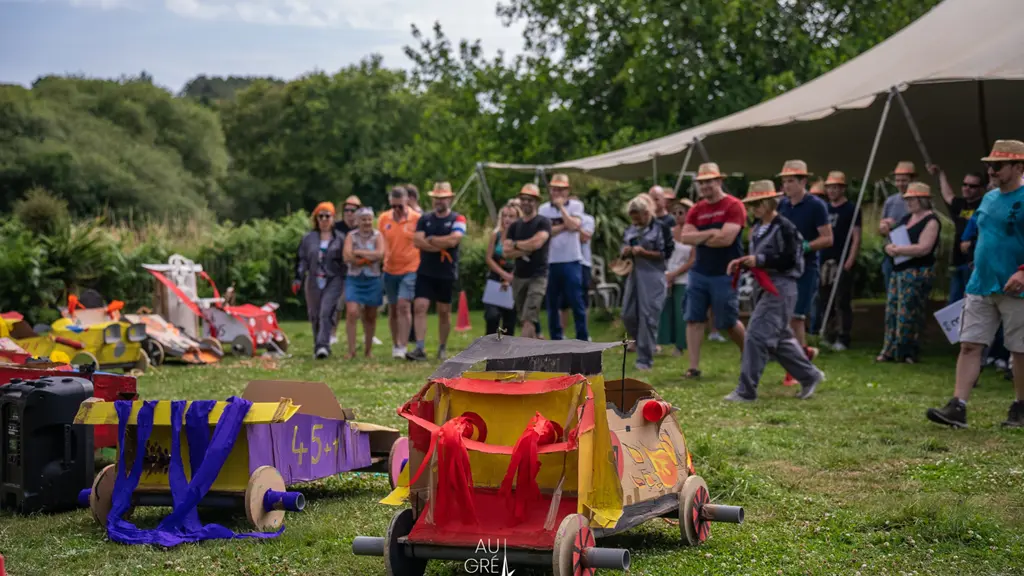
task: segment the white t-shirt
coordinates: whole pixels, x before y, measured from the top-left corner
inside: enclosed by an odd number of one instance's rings
[[[579,237],[579,232],[565,230],[561,233],[551,237],[549,247],[549,264],[558,263],[579,262],[583,260],[582,249]],[[560,210],[552,206],[550,202],[546,202],[539,207],[538,214],[551,220],[553,226],[563,223],[563,218]],[[583,204],[577,200],[569,200],[566,205],[566,210],[572,217],[582,218],[584,214]]]
[[[674,250],[666,266],[667,271],[675,270],[682,267],[689,259],[693,247],[675,240],[674,245]],[[687,281],[688,271],[675,277],[673,285],[686,285]]]
[[[592,267],[592,250],[591,241],[589,240],[585,242],[581,242],[582,266]],[[581,217],[581,230],[586,232],[592,236],[595,230],[595,218],[591,215],[584,213]]]

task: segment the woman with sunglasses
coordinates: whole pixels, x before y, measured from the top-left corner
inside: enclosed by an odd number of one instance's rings
[[[875,362],[897,361],[912,364],[916,363],[919,350],[919,335],[926,316],[928,299],[935,279],[935,254],[942,225],[931,209],[930,188],[927,184],[912,182],[903,195],[909,213],[901,219],[894,229],[904,226],[910,241],[908,245],[887,244],[884,252],[894,260],[892,275],[889,279],[885,320],[885,343]]]
[[[345,265],[343,261],[344,233],[334,229],[335,206],[329,202],[323,202],[316,207],[311,215],[313,229],[303,237],[299,245],[295,279],[292,284],[292,293],[297,295],[304,282],[308,317],[314,336],[314,357],[319,360],[330,356],[331,338],[334,328],[336,310],[344,289],[345,277]]]
[[[374,214],[372,208],[362,207],[356,213],[357,228],[350,232],[346,237],[344,245],[344,260],[348,263],[347,280],[345,292],[346,308],[346,328],[348,340],[348,353],[345,359],[353,359],[356,354],[356,334],[357,322],[361,310],[364,332],[364,356],[369,358],[371,354],[377,318],[377,310],[383,303],[383,291],[382,262],[385,250],[383,237],[379,231],[374,228]]]

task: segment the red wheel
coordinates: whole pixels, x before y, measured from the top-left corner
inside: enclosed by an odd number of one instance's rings
[[[597,572],[595,568],[584,567],[584,551],[588,548],[596,546],[596,540],[585,517],[578,514],[572,514],[565,517],[559,526],[556,536],[553,552],[553,568],[554,576],[592,576]]]
[[[706,541],[710,534],[710,521],[703,519],[701,515],[701,510],[704,505],[710,502],[710,496],[706,484],[700,476],[693,475],[687,478],[680,493],[680,500],[679,511],[681,536],[684,542],[692,546],[698,545]]]

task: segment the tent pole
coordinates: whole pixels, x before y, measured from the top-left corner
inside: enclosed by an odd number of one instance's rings
[[[894,85],[891,89],[891,94],[895,95],[901,107],[917,145],[926,165],[932,164],[931,160],[919,131],[918,127],[904,98],[897,88]]]
[[[658,156],[656,154],[652,157],[652,161],[653,181],[652,186],[658,185],[658,167],[657,160]]]
[[[844,265],[851,244],[853,225],[857,220],[867,186],[890,109],[893,97],[897,93],[894,89],[889,95],[883,109],[860,189],[851,226],[851,231],[846,237],[838,265],[836,277],[833,283],[826,309],[820,325],[819,336],[824,335],[828,325],[828,321],[841,279]],[[861,230],[863,244],[864,225]]]
[[[693,150],[693,146],[689,146],[683,161],[682,166],[679,172],[679,175],[673,189],[674,194],[678,194],[681,185],[692,155]]]
[[[710,156],[707,151],[702,142],[698,137],[694,137],[693,141],[694,145],[698,148],[699,153],[700,153],[704,163],[711,162]]]
[[[476,171],[473,171],[470,175],[464,184],[460,189],[452,203],[452,210],[455,206],[463,196],[469,187],[472,183],[477,177]]]
[[[492,221],[497,222],[497,212],[494,204],[492,195],[487,183],[483,167],[483,163],[478,162],[476,166],[476,173],[478,177],[483,200],[487,208]]]

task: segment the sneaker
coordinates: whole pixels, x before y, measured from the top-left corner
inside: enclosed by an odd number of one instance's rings
[[[832,344],[831,349],[836,352],[842,352],[848,350],[847,346],[840,342],[835,342],[837,343]]]
[[[315,355],[315,359],[326,359],[329,355],[329,349],[322,347],[316,350]]]
[[[443,361],[447,360],[447,354],[446,349],[439,349],[437,353],[437,359]]]
[[[723,398],[724,401],[742,403],[751,403],[755,401],[755,399],[747,398],[739,395],[735,390],[728,395]]]
[[[1015,401],[1010,407],[1007,419],[1002,424],[1003,427],[1024,428],[1024,401]]]
[[[929,420],[936,423],[951,426],[955,428],[967,428],[966,406],[960,403],[959,399],[953,398],[948,402],[946,406],[940,409],[931,408],[927,410],[926,415]]]
[[[332,346],[338,343],[338,338],[336,335],[332,335],[330,338],[330,343]]]
[[[406,347],[393,347],[392,354],[392,358],[397,359],[404,359],[406,356]]]
[[[816,370],[817,376],[815,380],[811,384],[806,386],[802,384],[800,391],[797,395],[797,398],[804,400],[809,399],[814,393],[818,385],[825,380],[825,374],[820,370]]]
[[[372,339],[373,346],[374,345],[381,345],[384,343],[378,337],[374,336]]]
[[[798,383],[796,379],[791,375],[787,372],[783,381],[783,386],[789,387],[794,386]]]
[[[1005,371],[1008,369],[1008,365],[1006,361],[1001,359],[997,359],[994,363],[995,368],[1000,371]]]
[[[805,353],[807,357],[810,362],[814,362],[814,361],[820,352],[819,348],[807,346],[805,349]]]
[[[406,353],[405,358],[410,361],[416,361],[420,362],[428,360],[424,350],[416,348],[409,352]]]
[[[639,363],[635,363],[635,369],[639,371],[644,371],[642,372],[650,371],[652,370],[652,366],[644,364],[642,364],[638,362]]]
[[[713,342],[717,342],[724,343],[727,341],[725,337],[722,336],[719,332],[715,331],[708,336],[708,340]]]

